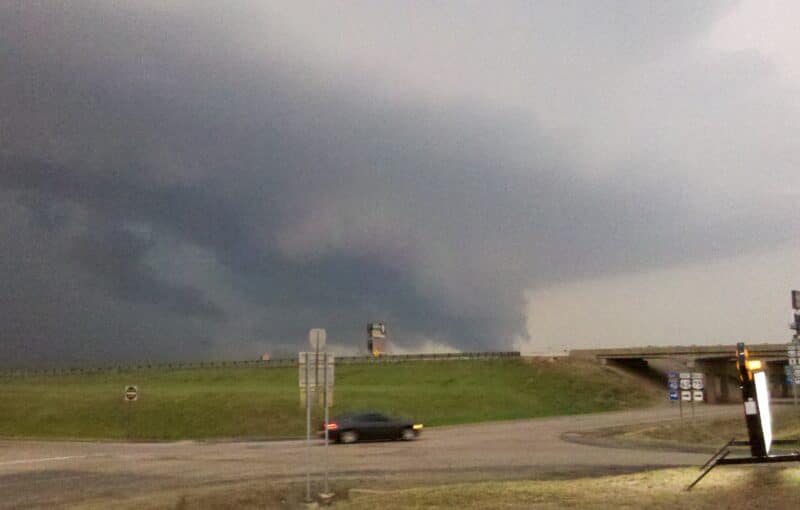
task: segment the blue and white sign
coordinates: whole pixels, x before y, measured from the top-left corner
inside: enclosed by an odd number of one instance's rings
[[[674,372],[669,372],[668,375],[668,386],[669,390],[677,390],[679,387],[679,380],[678,373]]]
[[[679,392],[676,390],[670,390],[669,393],[669,400],[672,401],[677,401],[680,399]]]

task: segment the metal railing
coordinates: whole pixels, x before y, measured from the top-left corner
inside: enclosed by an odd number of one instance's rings
[[[40,369],[16,369],[0,370],[0,376],[9,377],[103,374],[108,373],[124,373],[146,371],[169,371],[220,368],[275,368],[298,367],[297,357],[266,360],[216,361],[194,362],[140,363],[125,365],[118,365],[99,367],[79,367]],[[416,354],[387,354],[376,357],[367,355],[361,356],[337,356],[335,360],[336,364],[367,364],[398,363],[410,361],[436,361],[459,360],[498,359],[521,358],[520,351],[502,351],[495,352],[424,353]]]

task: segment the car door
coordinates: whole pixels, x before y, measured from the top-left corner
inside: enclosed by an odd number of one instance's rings
[[[353,417],[351,427],[353,429],[358,433],[359,439],[364,440],[369,440],[373,438],[374,434],[374,427],[369,414],[361,414]]]
[[[369,440],[381,439],[384,432],[383,433],[384,424],[381,419],[381,415],[376,413],[368,413],[361,416],[359,420],[359,436],[364,439]]]
[[[373,434],[375,439],[389,439],[394,438],[398,435],[394,429],[392,419],[385,415],[378,413],[371,414],[371,418],[373,425]]]

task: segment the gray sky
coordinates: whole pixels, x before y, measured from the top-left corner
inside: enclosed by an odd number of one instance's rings
[[[800,245],[793,227],[800,188],[799,8],[791,2],[237,2],[72,2],[5,2],[0,5],[0,282],[0,339],[5,365],[254,356],[262,350],[295,352],[310,327],[325,327],[338,350],[360,347],[368,320],[385,320],[398,349],[559,349],[579,346],[786,340],[789,289],[796,285]]]

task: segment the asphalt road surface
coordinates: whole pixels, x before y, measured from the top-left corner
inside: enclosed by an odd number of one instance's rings
[[[172,506],[180,494],[235,485],[243,482],[268,484],[304,480],[307,448],[304,441],[131,443],[32,441],[0,441],[0,508],[107,507],[137,507],[136,502],[170,501]],[[331,445],[328,449],[332,481],[352,480],[367,481],[372,488],[386,484],[497,479],[567,477],[626,472],[660,466],[700,465],[709,455],[703,454],[601,447],[575,443],[563,439],[564,434],[615,426],[677,419],[675,410],[667,408],[469,425],[426,429],[418,440],[411,442],[360,443],[353,445]],[[729,415],[741,412],[740,406],[699,406],[696,418]],[[326,449],[316,441],[310,453],[320,467]]]

